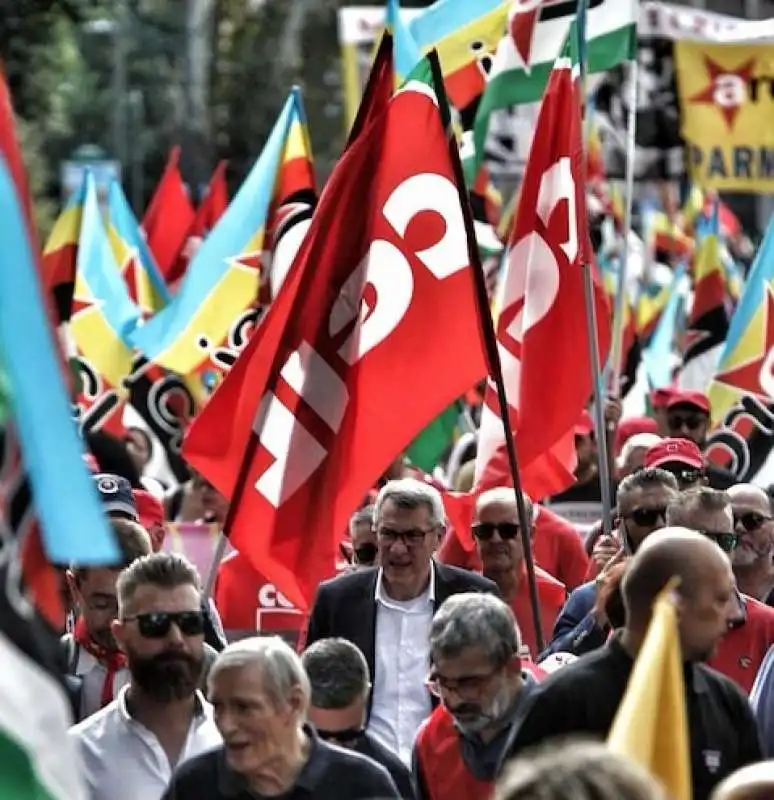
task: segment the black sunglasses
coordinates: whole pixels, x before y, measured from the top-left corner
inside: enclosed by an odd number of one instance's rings
[[[740,522],[746,532],[751,532],[756,530],[761,527],[764,523],[773,519],[769,516],[765,516],[757,512],[746,512],[739,514],[734,514],[734,524],[735,528]]]
[[[701,534],[711,539],[726,553],[731,553],[739,545],[740,536],[735,533],[707,531],[700,531]]]
[[[364,735],[364,728],[351,728],[335,731],[323,730],[318,728],[316,730],[319,737],[324,741],[338,743],[350,743],[359,741]]]
[[[511,540],[517,538],[520,532],[519,524],[507,522],[500,523],[478,523],[473,525],[471,529],[474,537],[481,541],[487,541],[491,540],[495,533],[498,532],[502,540]]]
[[[672,430],[678,430],[685,428],[692,431],[697,429],[706,422],[706,417],[700,414],[690,414],[686,415],[676,414],[668,416],[667,421],[668,427]]]
[[[666,507],[664,506],[649,508],[641,508],[633,509],[630,513],[623,514],[624,518],[629,519],[639,526],[653,526],[660,520],[664,521],[666,516]]]
[[[204,634],[204,615],[202,611],[184,611],[182,612],[152,612],[123,618],[127,622],[136,621],[141,635],[146,638],[163,638],[168,634],[173,622],[184,636],[196,636]]]
[[[378,549],[375,544],[368,542],[354,549],[354,553],[358,564],[367,565],[373,564],[377,557]]]

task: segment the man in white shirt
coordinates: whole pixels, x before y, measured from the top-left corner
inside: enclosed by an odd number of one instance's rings
[[[321,584],[310,617],[306,640],[307,645],[324,638],[341,636],[358,646],[366,658],[373,683],[369,706],[368,732],[410,764],[414,736],[419,726],[432,710],[431,697],[424,684],[429,670],[428,634],[434,612],[448,596],[462,592],[499,592],[494,582],[470,572],[436,563],[432,557],[445,528],[445,514],[440,493],[431,485],[411,477],[387,482],[379,494],[373,511],[379,566],[343,575]]]
[[[136,560],[120,574],[117,584],[118,618],[113,624],[113,633],[126,657],[130,680],[120,691],[114,701],[70,730],[70,734],[79,744],[92,800],[160,800],[176,767],[186,760],[220,744],[221,737],[213,721],[211,707],[197,689],[204,666],[204,619],[201,604],[200,581],[197,571],[184,557],[170,553],[156,553]]]

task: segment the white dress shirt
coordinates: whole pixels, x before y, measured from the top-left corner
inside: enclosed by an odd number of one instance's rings
[[[198,691],[198,712],[192,720],[186,741],[177,764],[171,765],[165,752],[155,735],[128,713],[126,706],[127,685],[112,703],[70,729],[69,735],[78,742],[91,800],[160,800],[170,781],[175,768],[185,761],[221,744],[222,740],[213,720],[212,708]]]
[[[378,574],[375,594],[376,608],[375,654],[371,712],[367,730],[406,763],[410,765],[414,737],[420,725],[431,712],[432,708],[429,694],[425,684],[429,669],[429,630],[433,615],[435,574],[431,561],[430,585],[422,595],[409,601],[397,601],[388,596],[383,585],[381,568]]]
[[[80,719],[83,720],[100,710],[102,702],[102,691],[107,672],[106,667],[82,647],[78,646],[78,655],[74,673],[82,678],[82,685],[80,707]],[[113,681],[113,698],[117,697],[121,689],[129,683],[130,675],[128,668],[122,668],[115,673]]]

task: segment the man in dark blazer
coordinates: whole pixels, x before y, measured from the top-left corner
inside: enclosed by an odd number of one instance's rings
[[[440,564],[432,558],[445,529],[445,514],[440,493],[430,484],[411,478],[389,481],[380,491],[374,510],[374,528],[377,538],[379,566],[339,576],[320,585],[310,616],[306,638],[306,645],[327,637],[342,637],[357,645],[366,657],[373,683],[369,704],[368,731],[409,764],[414,734],[432,708],[430,694],[424,686],[429,667],[428,634],[433,615],[447,597],[462,592],[499,592],[493,582],[471,572]]]

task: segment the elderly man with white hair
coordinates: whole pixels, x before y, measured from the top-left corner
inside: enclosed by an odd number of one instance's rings
[[[448,599],[435,615],[430,632],[431,671],[428,685],[442,702],[420,729],[415,742],[413,768],[419,800],[448,800],[490,797],[494,788],[494,779],[512,729],[526,715],[532,690],[538,684],[531,673],[523,669],[520,657],[520,635],[513,613],[503,601],[491,595],[475,594],[458,594]]]
[[[281,797],[285,800],[300,798],[307,800],[390,800],[400,795],[386,770],[365,756],[325,743],[306,722],[311,693],[309,681],[300,658],[288,644],[278,637],[253,637],[229,645],[217,658],[208,676],[208,685],[216,724],[223,738],[223,745],[187,762],[174,776],[162,800],[238,800],[253,797]]]
[[[418,727],[431,712],[433,701],[425,685],[428,666],[428,633],[433,615],[448,596],[463,592],[499,592],[492,581],[468,571],[436,563],[433,555],[445,530],[445,513],[440,493],[429,484],[410,478],[387,482],[379,492],[374,509],[374,527],[379,555],[378,566],[339,576],[320,585],[310,616],[306,641],[307,645],[324,638],[341,637],[354,643],[366,657],[373,685],[369,700],[367,730],[406,763],[410,763],[413,741]]]

